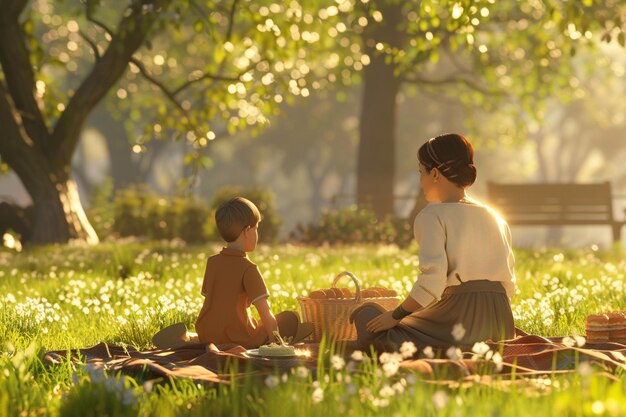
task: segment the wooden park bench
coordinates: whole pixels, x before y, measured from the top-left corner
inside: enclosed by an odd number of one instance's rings
[[[540,225],[551,226],[574,225],[611,225],[614,241],[621,241],[621,228],[626,222],[614,219],[613,212],[611,186],[609,182],[584,184],[568,183],[507,184],[489,182],[488,187],[488,198],[492,206],[500,212],[510,225]]]

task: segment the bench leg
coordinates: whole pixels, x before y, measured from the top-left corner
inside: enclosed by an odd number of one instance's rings
[[[613,237],[613,241],[616,242],[620,242],[621,240],[621,232],[622,224],[614,224],[612,225]]]

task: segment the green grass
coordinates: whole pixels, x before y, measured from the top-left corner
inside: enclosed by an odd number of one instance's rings
[[[202,303],[200,290],[206,257],[220,247],[172,247],[163,245],[107,244],[92,248],[61,246],[30,249],[20,254],[0,250],[0,416],[40,415],[59,416],[216,416],[274,416],[395,415],[462,416],[485,415],[520,416],[613,416],[626,415],[626,374],[618,371],[610,378],[600,370],[584,368],[571,375],[512,381],[494,379],[491,383],[451,386],[425,382],[417,375],[404,371],[385,373],[370,361],[354,361],[345,366],[328,355],[321,360],[337,366],[320,367],[314,376],[300,368],[262,380],[250,379],[238,382],[236,386],[203,386],[184,380],[152,384],[140,376],[114,375],[93,367],[67,362],[57,366],[43,365],[41,358],[44,351],[85,347],[102,341],[150,348],[150,337],[161,327],[183,320],[191,328]],[[565,250],[516,251],[519,292],[512,302],[517,325],[528,332],[552,336],[584,333],[584,316],[602,310],[626,309],[624,252],[618,246],[608,251]],[[360,278],[364,286],[387,286],[406,296],[417,274],[417,248],[399,249],[392,246],[371,246],[319,248],[283,245],[274,247],[262,246],[249,256],[259,265],[272,294],[272,310],[298,309],[296,297],[316,288],[327,287],[336,273],[347,269]]]

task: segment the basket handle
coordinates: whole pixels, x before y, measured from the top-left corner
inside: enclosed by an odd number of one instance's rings
[[[340,273],[333,279],[332,287],[335,288],[337,283],[343,276],[347,276],[351,278],[355,286],[355,300],[357,304],[361,302],[361,295],[360,282],[358,278],[353,274],[352,273],[347,271],[344,271]]]

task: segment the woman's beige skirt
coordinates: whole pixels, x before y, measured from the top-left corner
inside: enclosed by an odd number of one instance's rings
[[[509,339],[515,336],[515,328],[509,299],[503,286],[498,282],[482,280],[465,282],[459,285],[446,288],[440,300],[431,306],[407,316],[395,327],[383,332],[366,335],[359,335],[359,343],[372,344],[377,351],[397,351],[404,341],[410,341],[419,347],[427,347],[472,346],[476,342],[489,340],[494,341]]]

